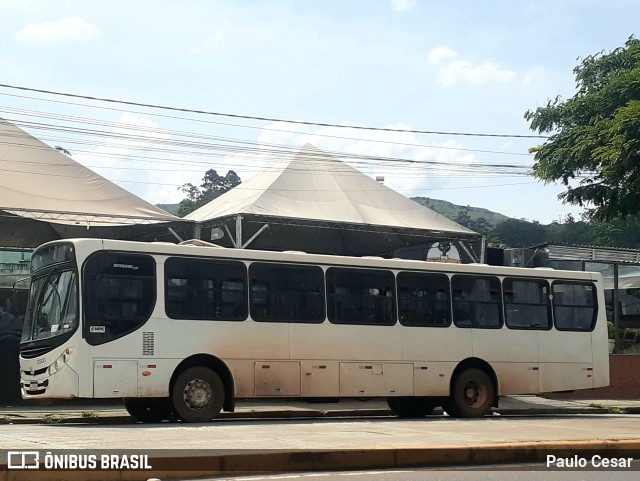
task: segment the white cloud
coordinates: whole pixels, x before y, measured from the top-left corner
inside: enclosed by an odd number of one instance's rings
[[[479,64],[475,64],[467,60],[459,59],[457,52],[446,47],[437,47],[429,52],[427,59],[428,63],[434,66],[437,70],[437,80],[441,87],[448,88],[461,84],[476,86],[484,85],[490,83],[507,83],[512,81],[516,76],[516,72],[504,69],[498,64],[492,61],[486,61]]]
[[[428,62],[433,65],[435,65],[453,60],[457,56],[457,52],[447,47],[438,47],[431,50],[428,55]]]
[[[417,1],[418,0],[390,0],[394,10],[397,11],[407,11],[411,10],[416,7]]]
[[[229,27],[229,23],[228,21],[223,24],[223,26],[211,35],[206,36],[204,40],[200,46],[190,49],[188,53],[191,55],[200,55],[207,51],[215,50],[225,43],[226,39],[226,35]]]
[[[14,35],[14,39],[20,43],[27,44],[53,44],[82,42],[91,40],[99,37],[103,34],[97,26],[76,16],[62,19],[57,21],[49,22],[45,22],[38,24],[27,24]]]
[[[529,87],[547,83],[554,74],[554,72],[549,69],[540,66],[536,66],[529,70],[523,77],[521,83],[525,87]]]

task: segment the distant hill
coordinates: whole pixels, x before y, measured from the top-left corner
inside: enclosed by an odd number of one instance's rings
[[[456,221],[460,212],[466,211],[468,215],[472,220],[476,221],[482,217],[493,227],[502,222],[511,218],[502,214],[491,211],[487,209],[470,206],[460,206],[447,201],[436,199],[421,197],[412,197],[413,200],[450,219]]]
[[[178,210],[180,205],[179,203],[174,203],[176,204],[157,204],[156,207],[158,207],[163,210],[171,214],[176,215],[177,215]]]

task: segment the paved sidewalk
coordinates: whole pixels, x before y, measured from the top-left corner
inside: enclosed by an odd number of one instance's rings
[[[0,406],[0,424],[57,423],[117,424],[134,422],[119,400],[99,401],[95,400],[54,401],[48,404],[41,402],[26,402],[17,406]],[[246,418],[298,418],[323,417],[391,416],[385,401],[377,400],[362,401],[348,400],[335,403],[311,403],[292,401],[252,401],[238,401],[235,413],[221,413],[219,417],[223,419]],[[499,407],[494,409],[495,415],[556,415],[579,414],[640,414],[640,399],[628,400],[584,400],[550,399],[531,395],[529,396],[509,396],[500,398]]]
[[[0,481],[27,480],[73,481],[78,480],[114,480],[181,479],[237,473],[406,468],[420,466],[473,466],[485,464],[544,462],[547,455],[640,459],[639,418],[632,414],[640,414],[640,400],[556,400],[533,396],[509,396],[502,399],[492,418],[467,423],[434,416],[422,421],[386,421],[372,429],[365,416],[391,416],[385,402],[379,400],[313,404],[298,402],[245,401],[238,403],[236,413],[222,413],[221,418],[238,419],[238,423],[136,425],[119,401],[75,401],[46,405],[31,403],[13,407],[0,407],[1,438],[15,450],[32,449],[48,450],[65,449],[72,453],[90,453],[101,447],[100,455],[117,446],[148,454],[153,471],[132,471],[124,468],[106,471],[52,471],[16,472],[8,469],[8,451],[0,462]],[[282,418],[343,417],[337,422],[279,422]],[[241,421],[253,418],[272,418],[276,421],[265,423]],[[199,447],[215,445],[216,449],[203,452]],[[543,424],[535,416],[549,416]],[[599,414],[625,414],[625,416],[599,416]]]

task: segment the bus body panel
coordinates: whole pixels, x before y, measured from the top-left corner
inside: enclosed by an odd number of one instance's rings
[[[413,382],[413,365],[409,363],[383,363],[382,362],[340,362],[340,388],[339,393],[340,397],[363,397],[410,396],[414,395]]]
[[[337,361],[317,360],[303,360],[301,363],[301,396],[308,398],[326,398],[335,397],[340,388],[340,377],[339,364]]]
[[[296,397],[301,395],[301,367],[299,361],[254,361],[254,371],[255,397]]]
[[[420,362],[414,363],[414,396],[426,396],[445,397],[450,395],[450,384],[452,375],[459,361],[431,361],[429,362]]]
[[[545,331],[539,333],[540,357],[540,392],[549,392],[567,390],[593,388],[593,363],[591,339],[593,333],[587,332],[581,332],[559,331]]]
[[[521,394],[539,392],[539,368],[538,331],[533,330],[521,331],[506,329],[503,325],[502,329],[473,329],[473,357],[485,360],[493,367],[499,380],[499,394]],[[497,344],[500,348],[496,349]]]
[[[407,361],[419,362],[430,361],[444,362],[453,359],[464,359],[473,355],[473,349],[472,345],[473,335],[471,329],[458,329],[454,326],[441,328],[407,327],[399,329],[402,333],[402,341],[403,351],[401,359]]]
[[[356,361],[366,359],[378,361],[393,361],[402,359],[402,333],[398,326],[378,326],[366,325],[362,326],[350,325],[335,325],[326,321],[321,324],[301,324],[294,323],[288,324],[290,332],[291,359],[300,359],[351,360]]]

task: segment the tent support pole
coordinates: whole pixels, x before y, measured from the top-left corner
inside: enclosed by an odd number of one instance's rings
[[[231,241],[233,245],[233,247],[236,247],[236,243],[227,225],[225,223],[224,228]]]
[[[173,228],[169,227],[168,229],[171,234],[180,242],[184,241],[183,240],[175,231]]]
[[[236,218],[236,232],[235,247],[238,248],[242,248],[242,216],[238,215]]]
[[[458,244],[465,252],[473,262],[479,262],[478,258],[473,251],[470,251],[463,241],[459,241]]]
[[[201,239],[202,227],[202,225],[198,222],[197,221],[194,225],[193,233],[194,239]]]
[[[613,267],[614,278],[613,301],[613,312],[614,334],[614,348],[613,353],[619,353],[622,349],[622,344],[620,322],[619,290],[619,264],[614,262]]]
[[[249,239],[242,246],[243,250],[245,248],[263,232],[269,227],[269,224],[265,224]]]

